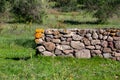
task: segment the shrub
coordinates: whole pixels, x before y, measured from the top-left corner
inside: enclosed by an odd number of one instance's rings
[[[43,5],[44,5],[42,1],[43,0],[15,0],[12,2],[13,6],[12,10],[11,10],[13,14],[14,14],[16,19],[20,21],[30,21],[39,23],[42,22],[42,18],[45,14],[45,10]]]

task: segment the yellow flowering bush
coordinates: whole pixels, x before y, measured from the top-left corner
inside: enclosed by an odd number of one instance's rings
[[[36,32],[35,34],[35,38],[38,39],[43,37],[44,29],[36,29],[35,33]]]

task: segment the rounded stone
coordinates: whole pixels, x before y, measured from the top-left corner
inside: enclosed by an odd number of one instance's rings
[[[43,53],[42,51],[42,55],[47,56],[54,56],[56,55],[48,51],[44,51]]]
[[[82,50],[76,52],[75,55],[76,58],[91,58],[91,56],[90,51],[86,49],[82,49]]]
[[[95,31],[92,36],[94,40],[95,39],[98,39],[98,35]]]
[[[41,52],[45,51],[45,48],[42,46],[38,46],[37,49],[40,53]]]
[[[120,41],[115,41],[115,48],[119,50],[120,50]]]
[[[70,43],[73,48],[78,49],[84,49],[85,47],[84,43],[83,43],[79,41],[71,41],[71,43]]]
[[[43,44],[48,51],[53,51],[55,48],[55,44],[51,42],[46,42]]]

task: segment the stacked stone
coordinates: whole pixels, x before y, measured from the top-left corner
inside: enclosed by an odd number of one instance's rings
[[[105,58],[109,58],[117,60],[120,60],[120,29],[87,29],[83,30],[79,29],[66,29],[68,30],[60,29],[46,29],[44,33],[44,37],[39,39],[40,40],[36,43],[37,45],[37,54],[41,54],[45,56],[64,56],[80,58],[90,58],[96,56],[104,57]]]

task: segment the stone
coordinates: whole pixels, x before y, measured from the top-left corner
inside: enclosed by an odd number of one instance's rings
[[[77,49],[84,49],[85,47],[85,46],[82,42],[78,41],[71,41],[70,45],[74,48]]]
[[[113,41],[113,39],[110,35],[107,40],[108,41]]]
[[[100,50],[101,48],[101,46],[99,45],[95,45],[95,49]]]
[[[93,57],[96,56],[103,57],[101,53],[103,53],[99,50],[91,50],[91,54]]]
[[[52,39],[52,42],[55,43],[60,43],[62,41],[59,39]]]
[[[114,55],[116,57],[120,57],[120,53],[115,52]]]
[[[96,45],[101,44],[100,40],[91,40],[91,44],[94,45]]]
[[[55,55],[58,55],[56,56],[61,55],[63,54],[61,50],[57,49],[55,49]]]
[[[117,57],[116,60],[119,61],[120,61],[120,57]]]
[[[78,33],[80,36],[84,36],[86,34],[86,30],[79,30]]]
[[[120,41],[120,37],[113,37],[113,40],[116,41]]]
[[[66,54],[70,54],[74,52],[74,50],[64,50],[62,51]]]
[[[92,36],[94,40],[95,39],[98,39],[98,35],[95,31]]]
[[[108,46],[108,42],[106,41],[102,41],[101,44],[102,47],[106,48]]]
[[[89,49],[92,50],[96,48],[93,46],[86,46],[86,49]]]
[[[46,35],[46,37],[53,38],[53,35]]]
[[[67,38],[67,42],[71,42],[72,40],[72,38]]]
[[[74,57],[73,54],[66,54],[68,55],[63,55],[66,57]]]
[[[99,29],[99,33],[102,34],[104,33],[104,30],[103,29]]]
[[[45,30],[44,34],[45,33],[47,35],[52,35],[53,34],[52,30]]]
[[[59,38],[63,41],[66,41],[66,38],[63,37]]]
[[[42,44],[44,42],[43,39],[39,38],[41,39],[35,39],[35,43],[38,44]]]
[[[47,56],[54,56],[56,55],[48,51],[44,51],[43,53],[42,51],[42,55]]]
[[[79,41],[84,37],[82,37],[78,35],[75,35],[71,37],[74,39],[72,40]]]
[[[101,34],[100,33],[98,37],[100,37],[98,38],[102,40],[103,39],[103,35]]]
[[[118,37],[120,37],[120,32],[117,32],[116,35]]]
[[[86,38],[83,38],[83,41],[85,45],[89,46],[90,45],[90,41]]]
[[[43,44],[48,51],[53,51],[55,48],[55,44],[51,42],[46,42]]]
[[[45,48],[42,46],[38,46],[37,49],[40,53],[41,52],[45,51]]]
[[[105,53],[111,53],[111,51],[112,53],[111,48],[104,48],[103,51]]]
[[[67,50],[72,48],[68,45],[60,45],[62,46],[62,50]]]
[[[109,48],[114,49],[114,45],[112,41],[110,42],[108,42],[108,47],[111,47]]]
[[[75,55],[76,58],[91,58],[91,56],[90,51],[86,49],[82,49],[82,50],[76,52]]]
[[[50,42],[52,41],[52,38],[48,37],[47,38],[46,36],[45,41]]]
[[[57,47],[56,48],[60,50],[68,50],[72,48],[68,45],[57,45]]]
[[[62,41],[61,44],[64,45],[69,45],[70,43],[71,42]]]
[[[61,45],[57,45],[56,48],[56,49],[63,50],[62,46]]]
[[[73,37],[69,34],[67,34],[62,36],[65,38],[69,38]]]
[[[88,38],[92,36],[90,33],[87,33],[86,36]]]
[[[99,54],[103,53],[99,50],[91,50],[92,55],[93,53],[95,54]]]
[[[103,53],[103,57],[106,58],[111,58],[112,57],[110,53]]]
[[[108,37],[109,36],[103,36],[103,40],[106,40]]]
[[[60,32],[58,31],[53,31],[53,35],[55,36],[60,34]]]
[[[120,50],[120,41],[115,41],[115,48],[119,50]]]

